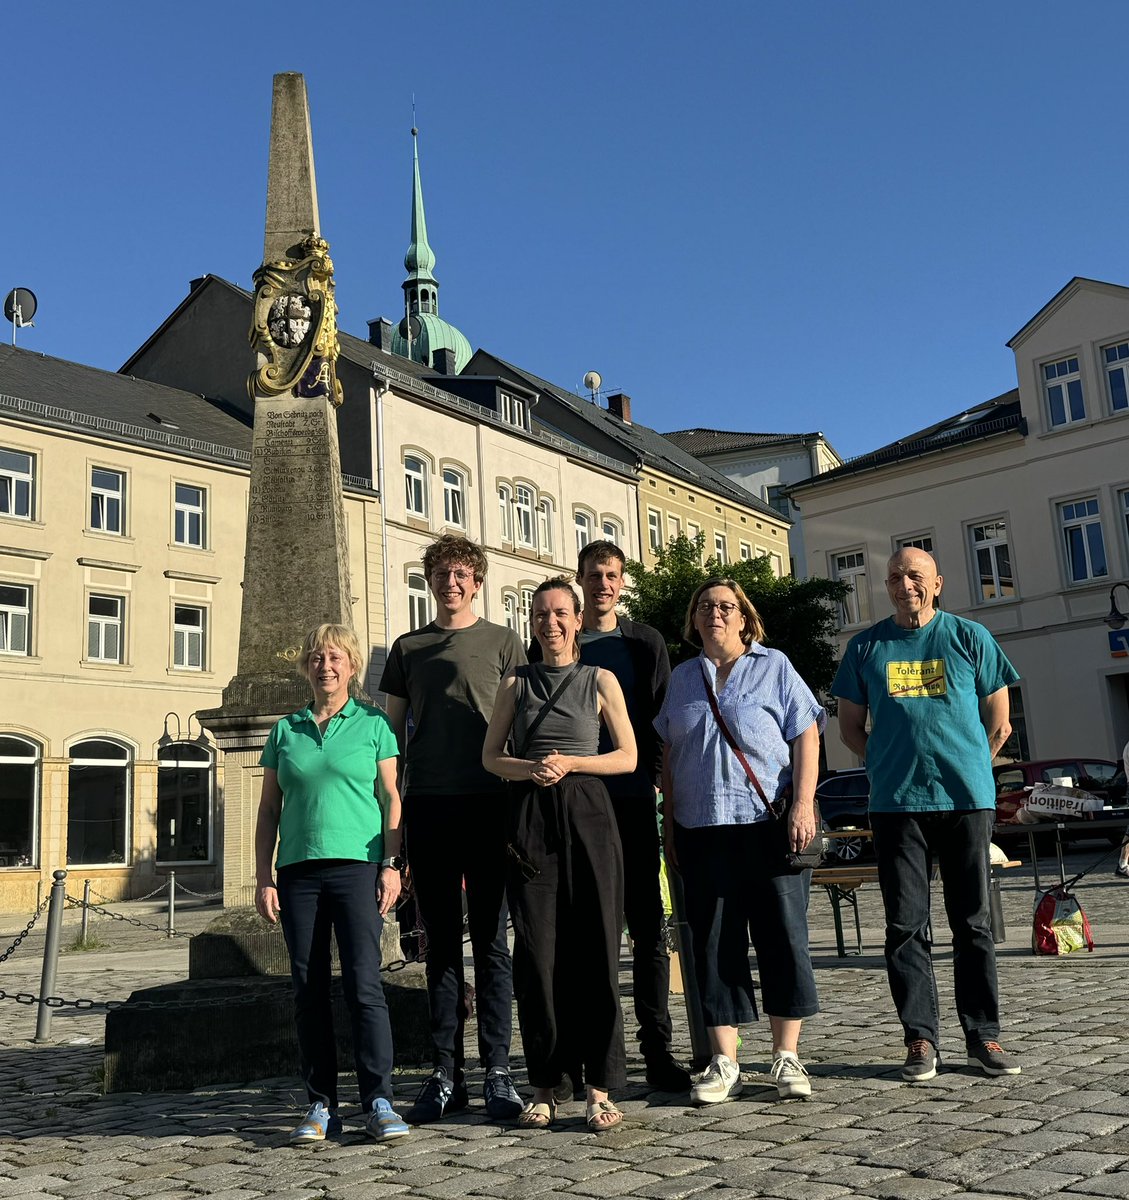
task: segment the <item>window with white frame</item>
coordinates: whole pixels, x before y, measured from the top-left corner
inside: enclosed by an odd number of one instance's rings
[[[206,613],[203,607],[192,605],[175,604],[173,610],[173,666],[180,669],[193,670],[204,670],[206,661],[205,648],[206,626]]]
[[[1048,406],[1050,426],[1054,428],[1085,419],[1085,407],[1077,357],[1070,357],[1044,364],[1042,368],[1045,394]]]
[[[682,533],[682,524],[681,520],[678,516],[668,514],[667,521],[667,533],[668,541],[676,538]]]
[[[124,530],[124,508],[125,476],[120,472],[99,468],[92,468],[90,492],[90,529],[120,535]]]
[[[446,468],[443,472],[444,518],[445,524],[465,529],[465,483],[463,475],[454,469]]]
[[[505,484],[498,484],[498,494],[501,540],[513,544],[512,492],[509,486]]]
[[[1012,598],[1016,594],[1006,525],[1006,521],[1001,518],[969,526],[970,547],[973,559],[973,597],[975,602],[989,602]]]
[[[1058,504],[1058,509],[1063,535],[1068,579],[1075,583],[1108,577],[1108,569],[1098,499],[1092,496],[1079,498]]]
[[[574,523],[577,553],[579,554],[592,540],[592,519],[590,515],[577,509],[574,514]]]
[[[514,526],[516,537],[516,545],[524,547],[531,547],[535,546],[534,537],[534,502],[533,491],[530,487],[523,485],[516,485],[514,492]]]
[[[24,738],[0,733],[0,868],[36,866],[37,856],[41,749],[37,744]]]
[[[1122,522],[1127,543],[1129,546],[1129,489],[1119,493],[1120,507]]]
[[[605,517],[602,522],[602,533],[605,539],[619,545],[623,536],[623,529],[621,523],[614,519],[609,517]]]
[[[179,545],[194,548],[203,548],[205,544],[205,492],[203,488],[176,482],[174,500],[174,542]]]
[[[539,501],[537,507],[537,544],[540,555],[552,556],[553,551],[554,502],[548,497],[542,497]]]
[[[1110,407],[1113,412],[1129,410],[1129,341],[1103,348],[1103,354]]]
[[[500,396],[501,402],[501,417],[504,422],[522,429],[528,429],[528,402],[523,398],[503,391]]]
[[[31,613],[32,591],[31,586],[2,583],[0,587],[0,654],[26,656],[31,654]]]
[[[719,533],[715,533],[714,538],[714,556],[719,564],[725,564],[729,562],[726,535]]]
[[[516,632],[519,628],[518,611],[518,600],[516,594],[512,592],[505,592],[503,596],[504,622],[506,627]]]
[[[68,788],[66,860],[69,865],[102,864],[123,864],[128,862],[131,754],[125,747],[106,740],[93,739],[71,746]]]
[[[524,645],[528,645],[531,641],[532,633],[531,617],[534,593],[534,588],[522,588],[521,594],[518,629],[519,637]]]
[[[783,557],[778,553],[774,552],[770,552],[768,556],[774,574],[777,579],[782,578],[784,574]]]
[[[697,523],[687,521],[687,536],[691,543],[696,545],[698,539],[701,534],[701,526]],[[699,562],[701,561],[702,553],[702,549],[698,548],[698,555]]]
[[[34,500],[34,460],[32,455],[0,447],[0,516],[11,517],[27,520],[32,519]]]
[[[752,549],[749,543],[740,540],[739,545],[739,557],[740,561],[749,561],[752,557]]]
[[[90,594],[87,599],[87,660],[92,662],[121,663],[123,647],[124,597],[98,594]]]
[[[407,515],[426,520],[428,513],[427,501],[428,495],[428,464],[419,457],[409,455],[404,458],[405,480],[405,500]]]
[[[648,537],[650,549],[656,552],[662,548],[661,514],[656,510],[649,508],[647,512],[648,524]]]
[[[408,575],[407,581],[409,612],[409,630],[416,630],[424,627],[433,619],[432,608],[432,595],[423,574],[413,572]]]
[[[933,537],[929,534],[916,534],[898,538],[894,541],[896,549],[916,548],[933,555],[934,551]]]
[[[869,588],[865,557],[863,551],[847,551],[833,555],[833,577],[848,585],[851,590],[840,603],[840,622],[843,627],[869,623],[871,619],[871,609]]]

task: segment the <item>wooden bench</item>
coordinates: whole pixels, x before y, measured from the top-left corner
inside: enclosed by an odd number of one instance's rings
[[[861,924],[858,909],[857,889],[864,884],[878,882],[877,865],[852,863],[839,865],[822,865],[813,869],[811,883],[825,887],[831,903],[835,930],[838,957],[862,954]],[[994,942],[998,944],[1006,939],[1000,895],[1000,884],[996,870],[1021,866],[1017,859],[991,865],[990,892],[990,912]],[[854,919],[856,938],[856,948],[850,951],[846,949],[841,910],[844,903],[851,909]],[[872,837],[871,830],[853,829],[824,832],[822,836],[831,840],[840,837]]]

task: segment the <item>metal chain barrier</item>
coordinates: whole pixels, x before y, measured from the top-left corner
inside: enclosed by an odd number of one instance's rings
[[[168,885],[167,881],[153,891],[142,896],[138,897],[130,897],[118,900],[114,900],[106,897],[92,890],[91,893],[98,900],[104,904],[114,904],[145,901],[159,895],[166,890]]]
[[[212,997],[171,1001],[119,1000],[98,1001],[86,998],[70,1000],[56,996],[42,998],[31,993],[9,993],[0,988],[0,1001],[11,1000],[19,1004],[28,1006],[42,1004],[51,1009],[72,1008],[79,1010],[101,1009],[109,1011],[124,1007],[128,1003],[131,1011],[172,1008],[195,1008],[223,1006],[227,1008],[256,1003],[261,997],[250,994],[240,997],[223,996],[222,1000]]]
[[[176,889],[196,898],[205,899],[213,899],[221,897],[223,895],[222,891],[218,891],[207,893],[201,893],[193,891],[184,885],[177,879],[175,885]]]
[[[144,922],[126,915],[114,913],[101,906],[92,904],[86,904],[80,899],[68,895],[64,898],[72,907],[83,908],[116,921],[127,923],[136,927],[151,930],[175,937],[192,938],[195,934],[184,932],[175,931],[170,934],[166,927]]]
[[[0,956],[0,963],[6,961],[17,949],[30,932],[49,905],[50,895],[48,894],[42,902],[23,931],[19,933],[11,944]]]

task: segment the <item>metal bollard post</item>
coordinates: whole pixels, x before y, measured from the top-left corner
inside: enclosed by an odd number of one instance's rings
[[[51,887],[45,948],[41,980],[36,1030],[34,1043],[41,1044],[49,1041],[52,1010],[45,1002],[54,992],[57,965],[62,925],[62,918],[65,901],[65,882],[67,873],[64,869],[53,872],[54,881]]]
[[[167,937],[171,939],[175,934],[175,872],[170,870],[168,877],[168,896],[167,919]]]
[[[667,863],[667,877],[671,897],[673,930],[683,977],[684,1001],[686,1009],[691,1043],[692,1070],[703,1070],[713,1055],[702,1011],[700,994],[696,978],[694,955],[688,925],[685,918],[685,902],[681,878],[677,871]]]
[[[84,882],[83,901],[83,906],[81,920],[81,926],[80,941],[81,945],[85,947],[87,943],[89,934],[89,910],[91,887],[91,881],[87,878]]]

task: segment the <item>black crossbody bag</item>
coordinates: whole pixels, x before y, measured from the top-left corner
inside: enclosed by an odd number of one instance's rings
[[[779,822],[785,819],[792,800],[790,788],[780,804],[769,801],[759,780],[721,715],[716,696],[703,664],[699,661],[703,682],[712,713],[723,737],[736,756],[760,799],[770,814]],[[802,851],[795,852],[785,848],[785,863],[794,871],[800,871],[818,866],[822,861],[825,851],[825,839],[816,834]],[[817,831],[821,824],[818,801],[814,801]]]

